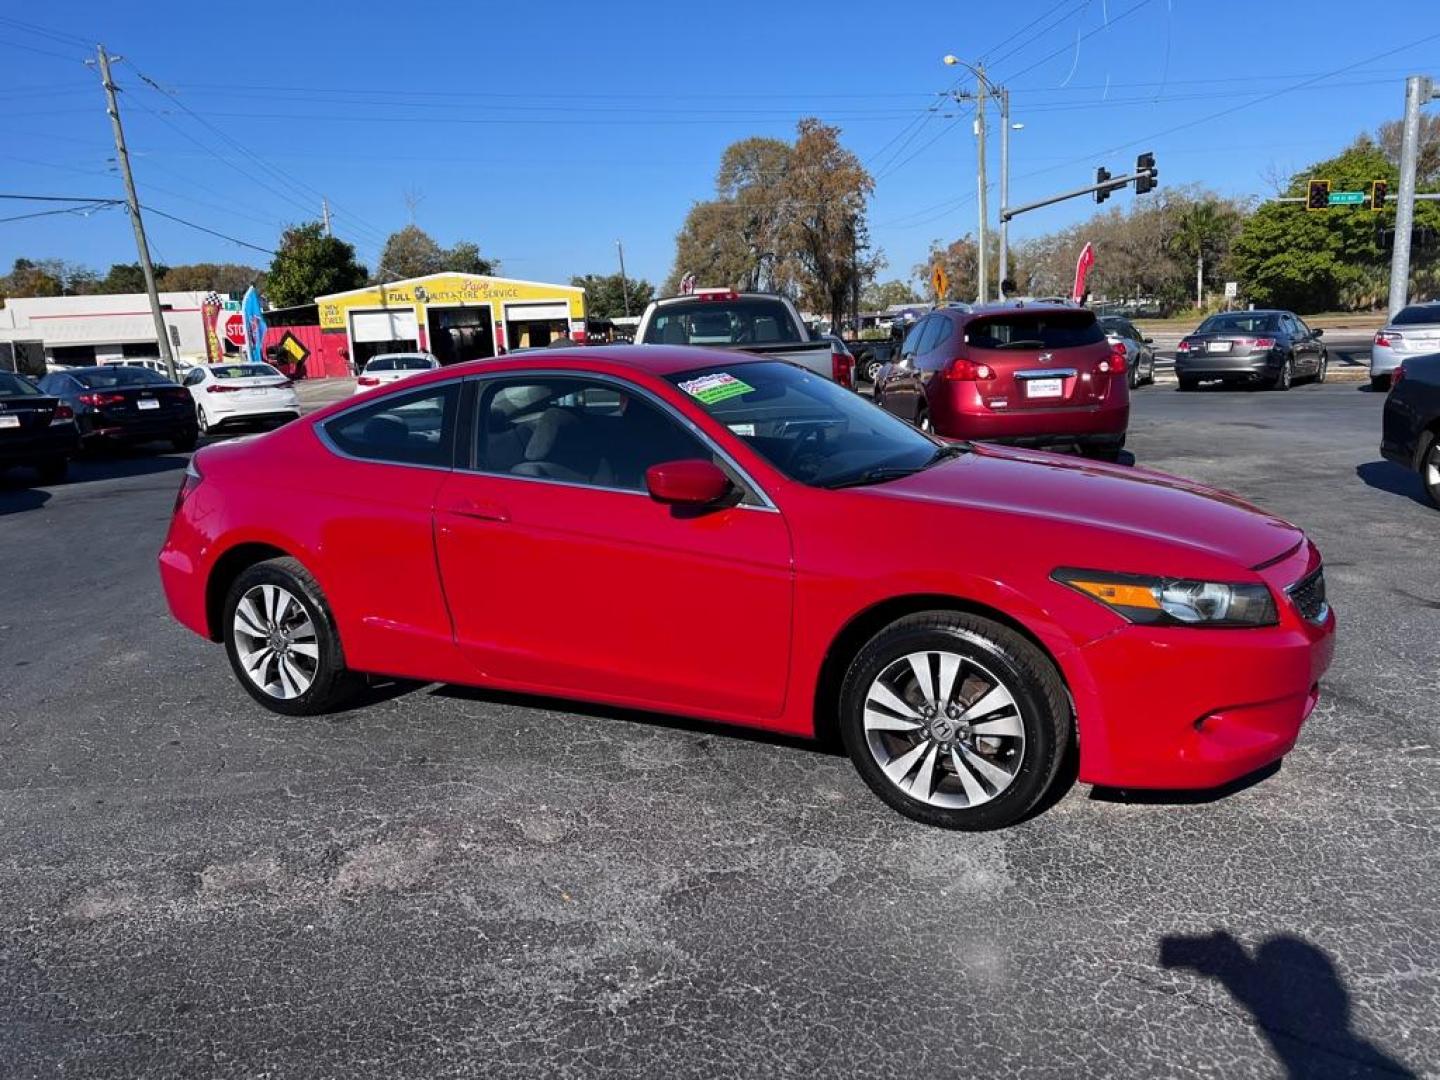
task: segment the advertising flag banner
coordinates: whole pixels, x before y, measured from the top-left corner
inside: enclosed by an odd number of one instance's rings
[[[244,321],[247,352],[252,363],[264,363],[263,344],[267,326],[258,292],[252,284],[247,290],[241,304],[241,311]]]
[[[1095,262],[1095,256],[1091,243],[1087,242],[1082,251],[1077,261],[1072,298],[1077,303],[1081,302],[1086,294],[1086,284],[1089,273]]]

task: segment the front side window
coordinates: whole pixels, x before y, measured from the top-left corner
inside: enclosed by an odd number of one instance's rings
[[[453,437],[460,387],[458,383],[445,383],[405,395],[387,396],[384,400],[345,412],[323,424],[325,433],[338,449],[350,456],[380,462],[448,468],[452,462]]]
[[[669,380],[782,473],[799,482],[822,487],[854,483],[869,475],[882,480],[921,468],[936,460],[937,444],[901,420],[850,391],[802,369],[778,361],[724,365],[672,375]]]
[[[650,466],[671,461],[693,459],[712,460],[712,451],[675,419],[643,397],[612,384],[562,375],[496,381],[482,390],[475,462],[480,471],[629,491],[646,491],[645,472]]]

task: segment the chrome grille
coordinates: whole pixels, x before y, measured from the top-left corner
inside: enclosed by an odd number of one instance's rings
[[[1290,587],[1287,591],[1302,617],[1309,621],[1316,623],[1322,622],[1328,613],[1328,608],[1323,568],[1317,569]]]

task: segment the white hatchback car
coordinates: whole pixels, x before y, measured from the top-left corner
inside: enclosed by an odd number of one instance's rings
[[[439,361],[432,354],[420,352],[407,353],[389,353],[376,355],[369,360],[358,377],[355,393],[360,394],[440,366]]]
[[[292,381],[269,364],[245,362],[199,365],[182,379],[195,402],[199,431],[203,436],[223,427],[256,424],[278,425],[298,418],[301,414],[299,398]]]

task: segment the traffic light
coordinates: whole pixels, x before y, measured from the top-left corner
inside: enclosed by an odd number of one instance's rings
[[[1308,181],[1308,190],[1306,204],[1306,211],[1322,211],[1327,209],[1329,205],[1330,181],[1326,180],[1313,180]]]
[[[1157,186],[1158,171],[1155,166],[1155,156],[1151,151],[1138,155],[1136,160],[1135,171],[1137,175],[1135,182],[1135,191],[1137,195],[1147,193]]]
[[[1098,185],[1103,185],[1111,179],[1111,173],[1102,166],[1096,168],[1096,174],[1095,183]],[[1110,196],[1110,190],[1108,187],[1100,186],[1094,193],[1094,198],[1097,203],[1102,203]]]
[[[1384,180],[1376,180],[1372,182],[1370,206],[1371,211],[1379,211],[1384,209],[1388,191],[1388,182]]]

